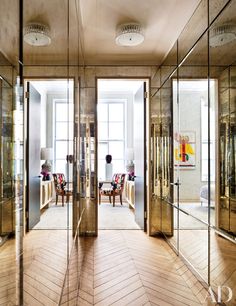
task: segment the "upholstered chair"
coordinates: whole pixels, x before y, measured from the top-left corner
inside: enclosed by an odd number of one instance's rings
[[[56,197],[56,206],[58,201],[58,196],[61,196],[62,198],[62,206],[64,206],[64,197],[66,197],[66,202],[69,202],[70,198],[70,197],[72,194],[72,192],[71,191],[66,189],[66,184],[65,177],[63,173],[53,173],[54,182]]]
[[[99,204],[101,204],[101,196],[108,196],[109,198],[110,204],[111,202],[111,197],[113,201],[113,208],[115,205],[115,200],[116,196],[119,196],[121,205],[123,205],[122,202],[122,195],[124,187],[125,179],[126,174],[120,173],[115,173],[113,176],[111,184],[108,188],[104,187],[103,188],[103,184],[100,184],[99,187]]]

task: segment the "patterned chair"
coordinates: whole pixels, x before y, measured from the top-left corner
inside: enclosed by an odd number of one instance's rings
[[[114,174],[112,179],[111,186],[107,188],[103,188],[103,184],[101,182],[99,185],[99,204],[101,204],[101,196],[108,196],[109,198],[110,204],[111,202],[111,196],[113,199],[113,207],[115,207],[115,198],[116,196],[120,196],[120,202],[122,206],[122,195],[124,187],[125,178],[126,174],[119,173],[115,173],[117,174]]]
[[[61,196],[62,198],[62,206],[64,206],[64,198],[66,195],[66,202],[69,202],[70,197],[72,194],[72,192],[68,190],[65,189],[66,184],[65,177],[63,173],[55,173],[53,174],[55,190],[56,194],[56,206],[58,201],[58,196]]]

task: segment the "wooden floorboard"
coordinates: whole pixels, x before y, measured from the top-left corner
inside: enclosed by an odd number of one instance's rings
[[[24,306],[37,306],[41,305],[54,306],[58,306],[63,286],[67,264],[67,242],[71,245],[71,241],[67,241],[67,232],[66,230],[62,230],[58,231],[54,230],[31,230],[24,238],[24,242],[23,263],[24,267],[23,280],[23,285]],[[0,249],[0,259],[1,263],[0,272],[0,305],[16,305],[16,270],[15,247],[15,240],[10,238]]]
[[[103,306],[114,305],[118,306],[131,305],[135,306],[144,305],[148,306],[155,305],[159,305],[163,306],[168,305],[192,305],[190,306],[205,305],[202,299],[197,295],[201,290],[205,290],[202,286],[185,265],[176,256],[162,239],[149,237],[144,233],[140,231],[124,231],[101,230],[92,245],[93,251],[89,253],[94,255],[90,260],[89,264],[84,264],[82,267],[78,300],[83,305],[90,305]],[[93,269],[88,269],[92,263]],[[91,294],[93,291],[93,300]]]
[[[170,305],[177,306],[183,306],[212,305],[206,299],[206,290],[181,259],[177,256],[163,239],[150,237],[139,230],[100,230],[97,238],[81,238],[78,242],[78,246],[71,251],[70,263],[66,275],[67,263],[67,231],[53,231],[32,231],[26,235],[24,242],[24,306],[54,306],[58,305],[71,306],[76,305],[83,306],[106,306],[110,305],[121,306],[127,305],[136,306],[143,305],[150,306],[155,305],[166,306]],[[221,243],[212,239],[212,266],[212,278],[216,285],[222,283],[230,286],[234,291],[236,287],[236,273],[235,262],[236,254],[234,249],[228,248],[228,252],[222,248],[229,246],[225,240]],[[14,241],[8,241],[0,250],[1,267],[0,272],[0,305],[14,305],[15,299],[15,259],[13,255],[14,249]],[[206,273],[205,256],[201,250],[194,252],[190,249],[188,255],[202,272]],[[193,250],[197,250],[196,245],[195,241]]]
[[[213,229],[210,236],[210,270],[211,284],[216,287],[219,286],[228,286],[232,288],[235,284],[235,280],[233,276],[236,271],[236,248],[235,244],[218,235]],[[208,263],[207,234],[207,230],[184,230],[180,232],[180,250],[183,254],[195,268],[204,278],[207,282],[208,272]],[[176,243],[176,237],[170,238],[170,242],[174,244]],[[236,305],[236,299],[235,302]]]

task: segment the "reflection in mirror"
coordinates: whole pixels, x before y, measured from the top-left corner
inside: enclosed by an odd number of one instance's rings
[[[73,0],[68,7],[68,1],[61,0],[53,1],[42,0],[38,1],[24,0],[24,28],[31,23],[39,23],[49,27],[48,35],[52,39],[48,46],[38,47],[29,43],[24,40],[23,44],[24,48],[24,65],[28,66],[43,65],[47,67],[53,64],[58,67],[60,66],[73,65],[77,65],[79,59],[78,55],[79,45],[79,39],[75,39],[78,35],[79,28],[77,22],[77,4]],[[70,21],[68,30],[68,23],[67,16],[69,16]],[[51,19],[52,12],[54,12],[53,17]],[[68,52],[69,62],[67,56],[67,50]]]
[[[229,0],[209,0],[209,22],[211,23],[216,17],[224,7],[226,5],[231,1]]]
[[[166,58],[160,68],[160,88],[153,97],[151,118],[152,154],[152,214],[151,228],[154,233],[159,230],[160,224],[158,216],[161,215],[161,230],[175,250],[184,256],[193,269],[203,282],[217,286],[228,286],[234,290],[236,268],[235,264],[236,206],[236,144],[236,44],[235,34],[236,22],[236,2],[223,0],[217,1],[209,0],[202,0],[178,39],[178,67],[177,74],[172,76],[172,51]],[[173,147],[170,151],[172,157],[168,157],[168,135],[174,136],[177,131],[178,135],[174,139]],[[168,183],[168,177],[170,182],[180,182],[180,186],[174,186],[174,199]],[[210,22],[217,17],[208,32],[208,9]],[[168,159],[173,159],[166,172],[165,167],[168,163]],[[170,101],[173,101],[173,114],[170,110]],[[173,126],[172,135],[169,133],[172,122]],[[172,84],[168,81],[168,76],[172,77]],[[174,173],[173,180],[170,176]]]
[[[179,79],[179,104],[174,103],[174,107],[173,114],[177,113],[177,108],[179,108],[180,114],[179,132],[174,141],[175,175],[175,181],[179,178],[181,183],[180,188],[180,207],[205,222],[208,222],[208,206],[207,202],[208,178],[208,93],[208,79],[203,77],[200,79]],[[211,207],[211,224],[215,225],[215,206],[214,202],[215,196],[215,188],[214,184],[215,180],[215,119],[215,106],[216,100],[212,100],[212,107],[210,113],[212,119],[211,123],[211,141],[210,145],[211,153],[211,192],[212,196]],[[212,96],[216,96],[217,89],[215,80],[211,80],[210,85]],[[174,116],[174,131],[178,123]],[[175,91],[177,81],[173,81],[173,86]],[[187,115],[193,112],[195,118]],[[184,73],[180,67],[180,74]],[[175,202],[177,196],[175,193]]]
[[[220,183],[219,187],[220,193],[219,225],[219,227],[236,236],[236,189],[235,178],[236,172],[235,167],[236,153],[235,149],[236,133],[235,110],[235,101],[236,93],[234,81],[236,74],[236,66],[232,66],[225,69],[221,74],[219,78],[220,96],[219,114],[220,126],[220,146],[219,144],[220,152],[219,156],[220,160]]]
[[[15,164],[14,157],[14,130],[13,121],[14,111],[13,113],[14,105],[14,87],[12,83],[14,68],[0,51],[0,111],[1,135],[0,148],[1,152],[0,167],[1,170],[0,175],[0,181],[1,185],[0,192],[0,260],[1,264],[0,275],[0,301],[7,304],[15,305],[16,299],[16,278],[17,274],[16,263],[15,225],[15,183],[14,168]]]
[[[162,192],[161,173],[161,156],[160,152],[161,144],[161,122],[162,120],[161,115],[161,111],[160,90],[151,98],[151,157],[151,179],[152,177],[151,186],[151,196],[150,219],[151,217],[150,224],[150,233],[153,235],[161,231],[161,196]]]
[[[34,75],[45,77],[45,75],[66,77],[69,72],[67,50],[71,50],[70,60],[77,64],[78,54],[75,49],[79,41],[75,38],[68,48],[67,39],[67,21],[66,14],[68,1],[56,1],[62,3],[56,8],[57,14],[50,20],[52,28],[57,29],[59,24],[63,27],[63,36],[55,35],[52,48],[35,48],[24,43],[24,50],[20,49],[22,57],[18,55],[19,47],[19,28],[31,20],[35,17],[34,9],[42,13],[37,18],[50,14],[50,10],[55,10],[54,4],[45,0],[39,1],[2,1],[1,2],[1,48],[14,66],[18,67],[18,60],[22,69],[23,64],[28,67],[14,72],[8,61],[0,55],[0,75],[4,78],[0,85],[2,114],[1,123],[3,139],[0,144],[4,163],[3,169],[0,207],[0,236],[15,233],[16,239],[8,239],[0,248],[0,304],[7,305],[58,305],[71,245],[71,205],[62,206],[60,200],[57,207],[52,207],[53,211],[48,216],[49,226],[48,230],[35,230],[25,233],[28,214],[24,206],[30,205],[23,193],[28,182],[22,177],[27,171],[24,158],[24,146],[26,135],[23,124],[27,116],[27,111],[23,93],[23,76]],[[73,124],[68,125],[64,122],[67,117],[65,111],[59,110],[62,118],[58,118],[57,123],[50,117],[50,113],[46,111],[41,119],[44,132],[50,136],[50,140],[54,142],[54,134],[58,141],[56,150],[57,158],[54,165],[57,171],[66,173],[66,154],[73,154],[73,150],[69,152],[64,148],[68,148],[65,138],[67,138],[69,130],[73,129]],[[43,181],[41,191],[41,198],[47,199],[55,187],[49,181]],[[70,22],[77,24],[76,8],[70,3],[71,14]],[[40,172],[42,163],[38,157],[39,166],[37,170],[37,178],[40,182]],[[15,197],[13,212],[11,205],[6,203],[6,200]],[[67,188],[71,187],[70,171],[68,171],[66,177],[68,183]],[[10,84],[11,89],[4,88],[2,92],[4,79]],[[56,208],[59,212],[59,219],[54,224]],[[47,212],[47,204],[44,200],[45,207],[39,213]],[[53,63],[62,65],[65,67],[53,67]],[[50,130],[54,132],[49,135],[49,124],[53,124]],[[14,86],[15,98],[13,103],[12,99]],[[76,32],[77,27],[73,27],[70,31]],[[18,15],[22,17],[19,27]],[[49,143],[45,142],[41,145],[46,147]],[[37,208],[40,208],[40,201],[37,201]],[[15,87],[17,74],[19,81]],[[46,93],[42,99],[46,101]],[[73,136],[70,132],[70,137],[72,142]],[[56,231],[51,229],[57,225]],[[13,140],[9,141],[12,133]],[[48,184],[50,188],[43,188]],[[57,97],[59,101],[63,97]],[[15,184],[11,185],[11,179]],[[58,230],[62,226],[64,230]],[[24,12],[22,6],[24,2]],[[24,62],[22,58],[24,52]],[[32,69],[31,64],[35,65]],[[35,116],[40,114],[36,112]]]
[[[197,43],[192,51],[185,60],[179,69],[178,91],[179,125],[179,133],[174,145],[175,156],[179,161],[179,172],[175,171],[175,177],[178,176],[180,182],[179,197],[179,206],[181,210],[179,213],[179,250],[206,282],[209,280],[208,267],[208,224],[210,215],[214,225],[215,213],[215,203],[209,206],[208,198],[209,186],[211,190],[215,191],[214,185],[215,161],[214,155],[215,143],[210,144],[210,152],[208,151],[209,145],[209,129],[214,136],[215,134],[215,120],[212,121],[212,126],[209,126],[208,111],[213,119],[215,115],[214,108],[209,111],[208,98],[208,89],[215,80],[208,81],[208,38],[206,33]],[[212,185],[209,184],[209,174],[208,170],[209,156],[209,152],[212,159],[210,163],[210,168],[212,172]],[[214,107],[217,101],[212,101]],[[181,39],[179,43],[181,48]]]
[[[172,104],[171,98],[172,96],[171,80],[168,80],[160,90],[161,108],[162,121],[161,128],[161,146],[160,150],[161,154],[161,176],[162,192],[161,196],[162,202],[162,232],[169,236],[173,235],[173,208],[167,203],[173,203],[173,189],[170,183],[174,181],[173,180],[172,166],[173,160],[171,152],[172,152]]]
[[[95,116],[92,114],[80,114],[80,216],[84,210],[83,218],[81,222],[80,229],[80,235],[93,235],[96,231],[96,222],[93,221],[96,220],[96,210],[94,206],[97,197],[96,192],[97,192],[95,172],[96,162],[95,127]]]
[[[179,64],[191,49],[196,42],[201,36],[207,28],[208,24],[207,10],[208,6],[208,0],[203,0],[201,1],[200,1],[198,6],[189,21],[180,35],[178,39],[178,49],[179,51],[178,56]]]
[[[235,244],[224,237],[220,235],[217,235],[213,229],[211,229],[210,234],[210,248],[212,256],[211,255],[210,272],[210,279],[212,287],[215,288],[221,285],[222,291],[222,295],[225,302],[228,298],[228,293],[227,286],[232,289],[233,293],[233,298],[230,303],[226,303],[233,306],[236,304],[235,289],[235,275],[236,267],[235,254],[236,248]]]
[[[176,70],[178,62],[177,55],[177,42],[176,42],[168,54],[161,67],[160,72],[161,80],[161,84],[162,84],[170,77],[172,73]]]
[[[167,240],[174,249],[177,254],[179,253],[179,211],[176,207],[169,204],[170,203],[165,203],[165,205],[166,206],[162,207],[162,221],[163,219],[162,225],[165,225],[165,221],[166,219],[170,219],[170,212],[171,214],[172,230],[171,235],[167,233],[165,236]]]
[[[27,80],[29,91],[27,103],[30,105],[27,110],[29,118],[27,127],[30,131],[27,150],[29,157],[27,158],[28,174],[29,180],[28,185],[30,205],[25,208],[28,212],[27,224],[28,228],[35,230],[69,230],[71,235],[72,224],[73,180],[73,153],[74,97],[74,83],[73,79],[38,79],[36,80]],[[37,119],[33,116],[37,111]],[[34,128],[36,123],[39,128]],[[35,140],[39,143],[36,147]],[[30,190],[35,190],[32,194]],[[34,163],[35,168],[31,167]],[[38,105],[34,105],[37,101]],[[33,122],[29,119],[33,118]]]
[[[235,62],[236,54],[236,38],[227,33],[232,31],[229,28],[236,25],[236,18],[234,12],[236,9],[236,5],[235,1],[232,1],[215,21],[210,30],[210,75],[218,79],[219,87],[219,93],[218,126],[219,141],[218,150],[218,172],[219,181],[217,182],[217,186],[219,195],[218,200],[220,204],[218,207],[218,221],[217,226],[231,235],[236,236],[236,185],[235,181],[236,173],[236,103],[236,66]],[[225,30],[221,36],[217,35],[217,30],[218,32],[224,27]]]
[[[6,240],[7,236],[14,232],[14,190],[13,171],[12,173],[13,165],[13,103],[13,93],[12,86],[5,81],[4,79],[0,79],[1,114],[0,120],[2,129],[1,138],[0,148],[2,153],[1,162],[1,171],[0,206],[0,246]]]
[[[175,147],[179,160],[179,168],[180,192],[179,197],[181,209],[188,211],[192,215],[205,222],[208,222],[208,203],[207,199],[208,193],[208,73],[207,69],[208,63],[208,58],[207,35],[205,34],[198,43],[179,69],[179,85],[178,89],[179,103],[179,137],[175,143]],[[211,157],[212,155],[211,168],[213,174],[215,167],[214,151],[215,145],[211,143]],[[215,126],[211,125],[211,133],[215,135]],[[214,204],[212,204],[212,219],[214,222]],[[210,113],[214,117],[214,108]]]
[[[94,178],[95,160],[94,158],[95,154],[94,149],[95,151],[94,124],[94,116],[83,116],[80,125],[80,150],[81,148],[80,155],[80,183],[81,197],[88,197],[95,198],[95,185]]]
[[[162,88],[152,97],[151,106],[151,167],[152,179],[151,202],[151,214],[150,212],[151,219],[150,221],[151,233],[154,234],[160,231],[169,236],[173,235],[173,211],[172,206],[167,203],[172,203],[172,195],[173,189],[170,184],[172,180],[172,159],[171,155],[172,145],[171,97],[172,93],[169,79]],[[164,67],[165,72],[171,73],[176,68],[177,62],[167,62],[171,65]],[[177,59],[176,53],[177,51],[175,46],[174,49],[175,57],[172,53],[169,59],[170,60],[174,58]]]
[[[194,268],[198,273],[201,279],[208,283],[208,258],[209,254],[208,249],[208,226],[205,224],[192,217],[186,212],[180,211],[179,214],[179,251],[188,261]]]

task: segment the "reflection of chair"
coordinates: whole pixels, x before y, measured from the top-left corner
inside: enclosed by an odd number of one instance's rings
[[[66,184],[65,177],[63,173],[55,173],[53,174],[55,190],[56,194],[56,206],[58,201],[58,196],[61,196],[62,198],[62,206],[64,206],[64,196],[66,196],[66,202],[69,202],[70,197],[72,194],[72,192],[68,190],[65,189]]]
[[[101,196],[108,196],[109,198],[110,204],[111,202],[111,197],[113,197],[113,208],[115,205],[115,198],[116,196],[120,196],[120,202],[122,206],[122,193],[124,188],[125,174],[121,174],[117,173],[115,174],[114,174],[112,179],[111,186],[107,188],[103,187],[103,183],[100,183],[99,186],[99,204],[101,204]]]

